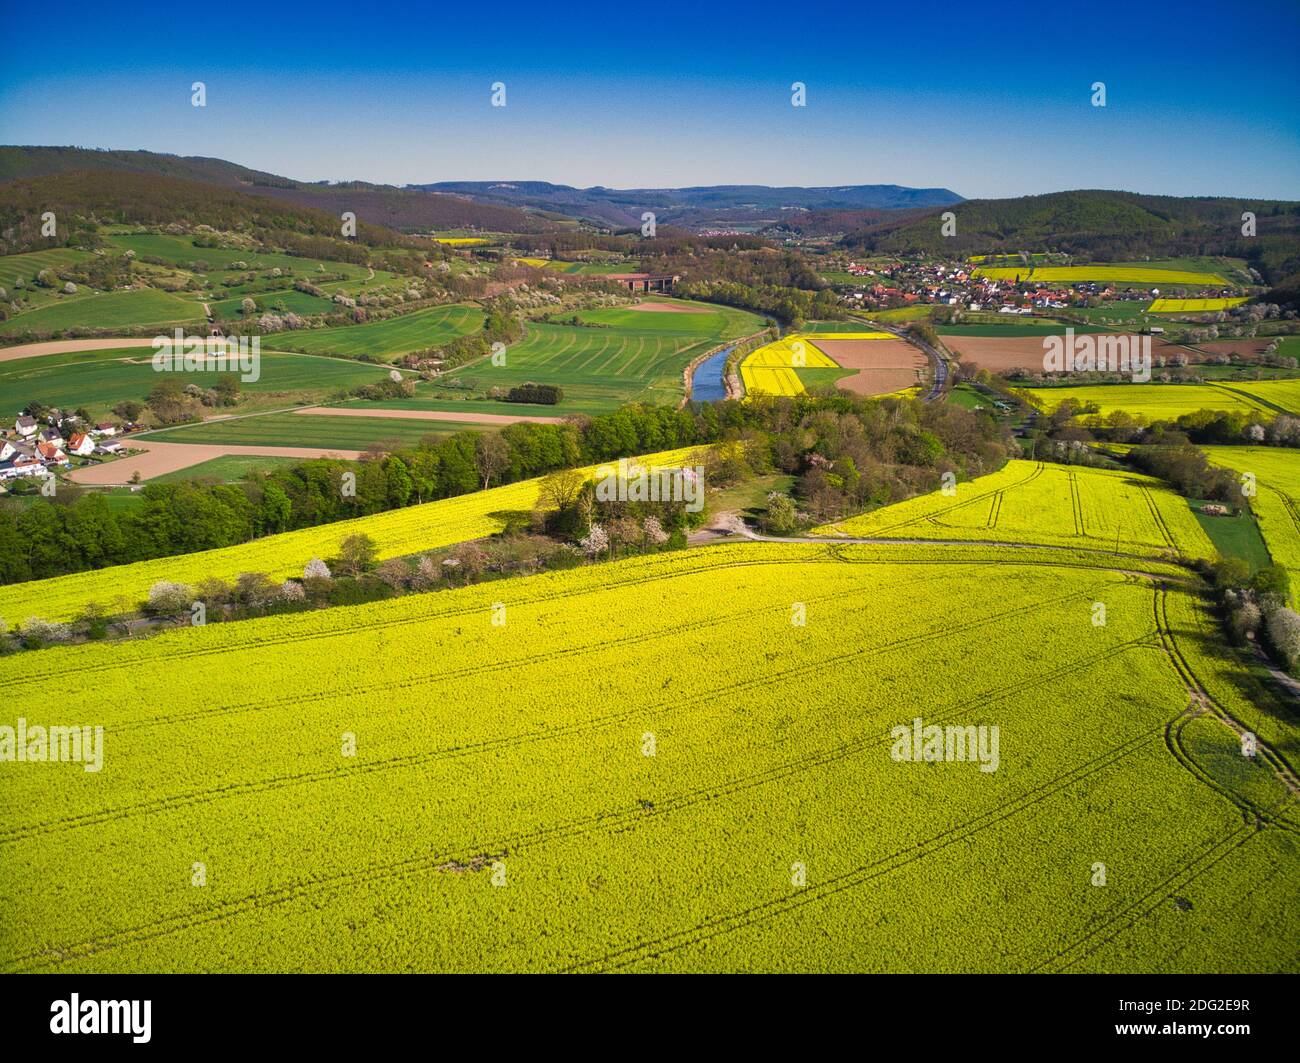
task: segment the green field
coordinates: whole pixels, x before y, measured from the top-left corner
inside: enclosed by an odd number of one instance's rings
[[[280,457],[260,455],[228,455],[207,461],[173,472],[150,478],[150,483],[208,480],[224,483],[237,482],[256,472],[267,472],[301,463],[305,459],[294,457]]]
[[[589,326],[540,322],[529,323],[524,338],[508,347],[503,367],[484,359],[446,374],[451,381],[473,382],[475,392],[482,393],[494,387],[509,388],[528,382],[560,385],[564,391],[564,402],[548,411],[553,415],[608,412],[630,401],[664,404],[679,401],[683,393],[682,371],[693,358],[727,340],[749,335],[763,329],[763,319],[743,311],[691,303],[706,310],[701,313],[639,311],[617,308],[588,311],[578,317]]]
[[[1190,504],[1197,520],[1220,554],[1225,558],[1232,557],[1245,561],[1253,572],[1271,564],[1271,558],[1254,516],[1245,510],[1230,515],[1216,516],[1202,512],[1202,506],[1206,504],[1205,500],[1191,500]]]
[[[14,316],[0,323],[0,336],[15,336],[28,332],[43,334],[79,327],[99,329],[130,327],[190,325],[199,323],[203,318],[202,306],[193,299],[154,289],[145,289],[88,294],[82,293]]]
[[[58,271],[91,261],[95,256],[90,252],[61,247],[42,251],[25,253],[0,257],[0,286],[13,291],[14,279],[21,278],[25,283],[32,281],[41,270],[48,269]]]
[[[81,406],[98,415],[124,399],[141,400],[166,377],[210,388],[220,374],[214,373],[161,373],[152,368],[150,348],[143,347],[37,356],[0,363],[0,389],[16,409],[32,401],[74,409]],[[254,395],[286,393],[305,398],[324,398],[336,390],[387,379],[388,369],[347,360],[298,354],[262,352],[259,380],[241,383],[241,390]]]
[[[1073,556],[964,547],[841,547],[751,543],[712,547],[357,607],[178,630],[129,644],[80,646],[0,659],[0,685],[13,705],[82,706],[70,719],[104,726],[104,771],[66,764],[6,773],[0,796],[0,892],[6,899],[0,966],[5,971],[858,971],[1297,971],[1300,819],[1265,758],[1243,759],[1228,713],[1294,757],[1294,724],[1263,715],[1192,593]],[[976,763],[902,761],[895,729],[926,725],[999,729],[998,756]],[[1193,682],[1208,692],[1206,713],[1187,715]],[[790,625],[792,587],[808,607],[805,626]],[[1104,626],[1090,621],[1097,601],[1108,607]],[[490,622],[499,602],[509,623]]]
[[[1046,322],[1030,319],[1021,319],[1002,322],[990,322],[955,325],[937,325],[935,331],[941,336],[1004,337],[1063,335],[1067,327],[1073,329],[1076,334],[1098,334],[1110,331],[1101,325],[1069,325],[1059,322]]]
[[[157,234],[108,235],[106,242],[123,250],[133,250],[138,257],[156,257],[182,269],[197,262],[208,263],[210,273],[231,270],[235,262],[243,262],[248,271],[263,271],[278,268],[292,271],[297,276],[310,280],[312,274],[320,272],[341,273],[351,277],[366,277],[368,268],[355,264],[336,261],[326,261],[248,249],[196,247],[190,238]]]
[[[457,431],[482,430],[482,425],[465,422],[422,420],[288,413],[272,413],[264,415],[241,417],[148,433],[140,437],[170,443],[215,444],[333,448],[341,450],[364,450],[373,445],[395,442],[412,447],[423,438],[446,435]]]
[[[330,299],[290,289],[268,292],[256,292],[251,296],[259,307],[259,311],[282,306],[284,310],[302,315],[329,313],[337,309]],[[215,316],[219,318],[236,318],[242,316],[242,295],[235,295],[230,298],[212,302],[209,304]]]
[[[1253,477],[1255,494],[1250,503],[1273,561],[1286,567],[1291,577],[1293,602],[1300,603],[1300,450],[1276,447],[1208,446],[1202,448],[1213,463]]]
[[[365,355],[378,359],[391,360],[403,354],[438,345],[481,330],[484,319],[484,312],[474,305],[454,304],[427,308],[381,321],[326,329],[294,332],[291,337],[279,333],[280,344],[309,353],[333,354],[354,357]]]

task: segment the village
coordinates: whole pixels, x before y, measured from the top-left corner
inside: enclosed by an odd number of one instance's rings
[[[851,260],[844,270],[861,282],[841,287],[841,302],[862,310],[892,309],[914,305],[946,306],[966,311],[1025,316],[1049,310],[1082,310],[1119,302],[1145,303],[1162,295],[1158,288],[1096,282],[1048,283],[1021,278],[1009,280],[980,277],[976,268],[966,263],[896,261],[892,263],[867,265]],[[1207,289],[1193,293],[1199,298],[1216,298],[1235,293],[1230,289]],[[1149,331],[1159,334],[1163,329],[1153,328]],[[1026,276],[1032,270],[1025,266]]]
[[[74,458],[83,459],[93,457],[111,458],[122,455],[124,447],[117,435],[135,426],[104,422],[91,425],[81,416],[51,408],[40,419],[26,412],[17,416],[12,430],[0,431],[0,484],[28,478],[43,479],[53,476],[56,469],[71,467]]]

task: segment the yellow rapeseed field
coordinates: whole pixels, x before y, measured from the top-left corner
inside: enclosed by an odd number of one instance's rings
[[[833,338],[827,335],[793,334],[758,348],[743,359],[740,368],[742,381],[747,394],[759,393],[782,396],[802,394],[805,389],[796,372],[795,368],[836,368],[837,364],[814,345],[813,340]]]
[[[1248,301],[1246,297],[1230,298],[1170,299],[1160,298],[1153,300],[1147,312],[1156,313],[1203,312],[1225,310]]]
[[[1122,282],[1157,285],[1211,286],[1217,287],[1232,286],[1224,277],[1210,273],[1130,266],[1087,265],[1062,267],[979,267],[974,276],[997,280],[1016,280],[1049,283],[1067,283],[1093,281],[1106,282]]]
[[[161,580],[193,585],[209,577],[232,580],[244,572],[262,572],[278,580],[300,575],[309,559],[337,556],[342,539],[354,534],[368,534],[376,543],[378,559],[405,556],[493,535],[506,527],[502,514],[531,512],[537,506],[540,478],[364,517],[268,536],[245,544],[0,587],[0,618],[16,627],[31,617],[61,621],[74,619],[92,600],[114,612],[134,611],[147,597],[150,586]],[[643,465],[667,467],[687,464],[700,452],[696,447],[650,454],[635,460]],[[595,466],[583,471],[590,477]]]
[[[1115,563],[1067,550],[750,543],[686,550],[359,606],[176,630],[152,638],[0,657],[0,686],[11,706],[74,706],[70,719],[103,726],[103,772],[62,763],[5,771],[0,789],[0,969],[7,972],[680,971],[1203,971],[1295,969],[1297,845],[1275,810],[1288,798],[1262,758],[1240,758],[1238,736],[1207,711],[1188,717],[1192,681],[1268,741],[1287,721],[1257,714],[1204,627],[1203,608],[1160,561]],[[972,738],[966,758],[902,759],[897,731],[911,734],[915,719]],[[1105,890],[1089,881],[1096,859],[1112,872]],[[1170,896],[1190,898],[1197,918],[1175,908]]]
[[[1140,556],[1182,555],[1189,558],[1214,558],[1215,549],[1183,498],[1156,479],[1133,473],[1014,460],[995,474],[955,484],[949,493],[937,492],[816,529],[815,534],[878,538],[1033,543],[1078,547]]]

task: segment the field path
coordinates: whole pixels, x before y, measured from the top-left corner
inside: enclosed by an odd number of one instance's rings
[[[564,423],[565,417],[537,415],[518,415],[483,413],[464,413],[411,409],[375,408],[351,408],[314,406],[295,410],[297,414],[355,417],[365,417],[438,421],[498,425],[507,425],[524,422],[529,423],[554,424]]]
[[[132,439],[128,445],[145,452],[119,460],[78,469],[69,474],[68,479],[76,483],[98,485],[126,485],[134,472],[139,471],[141,479],[145,480],[183,469],[212,459],[230,455],[271,456],[309,458],[331,456],[354,460],[363,456],[361,451],[334,448],[286,447],[223,444],[217,445],[172,443]]]

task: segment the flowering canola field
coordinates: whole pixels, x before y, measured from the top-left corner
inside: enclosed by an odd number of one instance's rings
[[[980,267],[974,271],[974,276],[995,280],[1017,280],[1050,283],[1072,283],[1085,281],[1144,283],[1168,285],[1224,287],[1230,284],[1223,276],[1211,273],[1131,266],[1084,265],[1059,267]]]
[[[1263,420],[1271,420],[1276,411],[1267,405],[1257,390],[1267,384],[1290,384],[1284,381],[1234,382],[1231,387],[1217,384],[1171,384],[1155,383],[1109,384],[1017,389],[1018,393],[1049,413],[1066,400],[1072,399],[1082,404],[1095,404],[1103,417],[1120,409],[1146,421],[1169,420],[1204,409],[1258,414]]]
[[[114,612],[134,611],[147,597],[150,586],[161,580],[193,585],[209,577],[231,581],[244,572],[262,572],[277,580],[300,575],[308,560],[338,556],[340,543],[351,534],[367,534],[376,542],[378,560],[414,554],[496,534],[506,526],[505,514],[531,511],[538,506],[539,478],[420,505],[260,538],[244,544],[0,587],[0,617],[14,627],[34,616],[53,621],[73,620],[92,600]],[[635,460],[647,466],[676,467],[690,463],[698,449],[686,448],[647,455]],[[594,465],[582,471],[589,476],[596,470]]]
[[[1013,460],[997,473],[954,485],[952,493],[936,492],[813,530],[817,534],[836,536],[1027,543],[1067,546],[1145,556],[1215,557],[1215,549],[1183,499],[1159,480],[1133,473]]]
[[[6,765],[0,775],[0,971],[886,971],[1297,970],[1300,819],[1263,758],[1232,757],[1238,738],[1211,713],[1187,716],[1190,674],[1225,712],[1249,713],[1193,597],[1067,551],[749,543],[672,553],[350,608],[185,629],[129,644],[89,644],[0,659],[0,684],[10,705],[77,707],[67,722],[104,726],[104,770],[88,774],[78,764]],[[901,761],[894,728],[926,725],[1000,729],[995,771],[971,761]],[[1098,861],[1108,868],[1105,889],[1091,884]]]
[[[891,333],[869,331],[865,332],[830,332],[794,333],[758,348],[743,359],[739,368],[746,394],[760,393],[769,395],[786,396],[801,394],[806,390],[796,371],[800,368],[837,368],[839,364],[816,346],[818,341],[831,340],[852,340],[897,339]]]
[[[1246,302],[1248,297],[1235,297],[1233,298],[1197,298],[1184,299],[1162,298],[1154,299],[1148,309],[1149,313],[1203,312],[1225,310]]]

